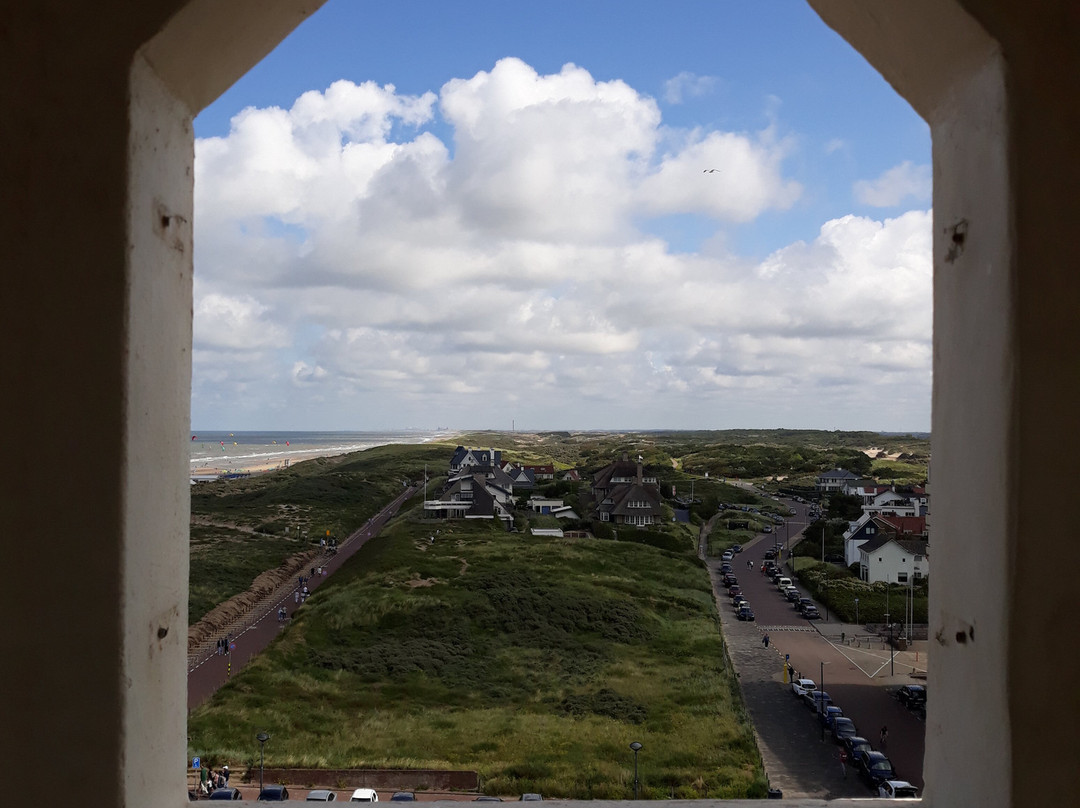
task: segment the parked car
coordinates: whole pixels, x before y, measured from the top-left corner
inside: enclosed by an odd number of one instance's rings
[[[753,610],[747,605],[743,605],[738,611],[736,616],[738,620],[751,622],[755,621],[755,616]]]
[[[267,785],[262,788],[256,801],[277,801],[282,802],[289,800],[289,793],[286,787],[282,785]]]
[[[242,794],[238,788],[226,787],[215,789],[209,796],[209,800],[225,800],[227,801],[242,800]]]
[[[305,801],[324,801],[322,802],[336,801],[337,797],[335,792],[331,790],[320,789],[311,791],[308,794]]]
[[[872,747],[869,741],[861,736],[856,735],[843,738],[842,745],[847,751],[849,764],[853,766],[856,765],[858,756],[865,751],[872,751]]]
[[[788,601],[793,603],[797,603],[802,597],[800,592],[793,587],[785,591],[785,596]]]
[[[390,798],[391,801],[417,801],[414,792],[410,791],[396,791]]]
[[[819,690],[813,690],[806,693],[802,696],[804,703],[809,709],[815,712],[820,711],[822,701],[826,706],[832,702],[831,698],[827,692]]]
[[[904,705],[910,709],[919,708],[925,708],[927,695],[925,686],[919,685],[903,685],[897,693],[897,699]]]
[[[524,793],[519,797],[519,801],[542,801],[543,799],[542,795],[538,793]]]
[[[732,562],[733,558],[733,554],[729,549],[722,554],[722,561]]]
[[[491,795],[480,795],[475,798],[474,801],[496,801],[501,802],[504,800],[500,797]]]
[[[856,737],[858,732],[853,720],[844,716],[839,716],[832,719],[831,723],[833,739],[839,743],[846,737]]]
[[[896,774],[890,761],[882,752],[874,751],[864,751],[858,756],[856,767],[861,778],[876,792],[881,782],[896,779]]]
[[[828,704],[818,713],[819,721],[828,728],[831,728],[833,720],[839,717],[843,717],[843,710],[838,706],[832,704]]]
[[[903,799],[918,799],[918,792],[917,788],[907,781],[899,780],[886,780],[879,784],[878,789],[878,796],[888,799],[900,800]]]
[[[732,572],[732,565],[729,563],[721,563],[720,570],[721,574],[727,574]]]
[[[806,692],[816,690],[816,684],[813,679],[803,678],[793,679],[791,686],[792,691],[795,696],[800,697],[804,696]]]
[[[806,597],[802,597],[794,604],[794,608],[801,613],[803,612],[806,607],[814,605],[811,599]]]
[[[744,605],[748,605],[748,600],[742,594],[733,595],[732,600],[733,609],[736,611]]]
[[[352,794],[350,801],[353,802],[378,802],[378,794],[374,789],[368,788],[357,788]]]
[[[803,611],[803,616],[805,619],[812,620],[820,619],[821,615],[816,606],[810,605],[805,607]]]
[[[726,588],[738,584],[738,580],[737,576],[733,573],[727,573],[723,575],[722,581]]]
[[[733,553],[737,554],[742,552],[744,550],[740,544],[735,544],[730,548]]]
[[[728,592],[730,597],[734,598],[736,596],[743,594],[740,586],[734,585],[729,588]]]
[[[773,527],[770,525],[764,525],[762,528],[762,532],[768,534],[773,532]]]
[[[773,550],[767,550],[763,555],[763,559],[768,560],[772,560],[776,558],[776,552]]]

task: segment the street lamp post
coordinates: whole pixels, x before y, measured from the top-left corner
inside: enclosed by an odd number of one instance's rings
[[[894,661],[894,654],[895,650],[894,639],[894,627],[892,623],[889,624],[890,638],[890,675],[895,676]]]
[[[854,602],[856,613],[856,625],[860,624],[859,623],[859,598],[855,596]]]
[[[636,741],[629,744],[634,753],[634,798],[635,800],[639,799],[639,788],[638,765],[638,753],[642,748],[642,744]]]
[[[264,750],[266,741],[270,738],[269,734],[264,731],[257,734],[256,738],[260,743],[260,797],[263,791],[264,771]]]

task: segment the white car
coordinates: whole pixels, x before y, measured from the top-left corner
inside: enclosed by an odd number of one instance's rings
[[[792,680],[791,687],[795,696],[800,697],[804,696],[806,692],[816,689],[816,684],[812,679],[802,678]]]
[[[358,788],[353,793],[350,799],[351,802],[378,802],[378,796],[375,790],[370,788]]]
[[[903,799],[918,799],[918,793],[917,788],[908,782],[900,780],[887,780],[880,783],[878,789],[878,796],[883,798],[900,800]]]

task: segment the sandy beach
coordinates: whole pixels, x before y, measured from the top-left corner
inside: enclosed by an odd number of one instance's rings
[[[315,458],[341,456],[388,444],[412,444],[452,438],[453,434],[446,430],[425,431],[415,430],[399,430],[379,432],[203,432],[193,434],[189,472],[194,481],[212,480],[228,474],[259,474],[281,469]]]
[[[287,458],[271,458],[261,459],[239,458],[203,459],[191,461],[190,474],[192,478],[215,478],[226,474],[239,473],[257,474],[280,469],[301,462],[321,457],[336,456],[344,453],[337,449],[328,449],[323,451],[315,450],[293,453]]]

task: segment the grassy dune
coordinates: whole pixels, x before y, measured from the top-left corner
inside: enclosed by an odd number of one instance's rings
[[[246,478],[199,483],[193,488],[191,498],[189,622],[195,623],[220,603],[249,588],[258,575],[281,564],[286,558],[316,545],[327,530],[339,538],[348,535],[400,493],[402,479],[422,480],[425,462],[434,470],[444,468],[451,447],[428,444],[384,446],[346,455],[314,459],[280,470]]]
[[[765,786],[759,755],[723,650],[706,573],[693,556],[689,540],[682,552],[622,541],[538,539],[479,522],[424,524],[405,516],[363,550],[297,612],[296,623],[257,660],[189,718],[190,748],[208,759],[252,760],[252,737],[264,728],[274,739],[266,748],[268,765],[352,767],[429,767],[479,770],[487,792],[506,795],[536,790],[552,797],[626,798],[632,795],[632,740],[645,745],[639,760],[645,797],[724,798],[764,796]]]

